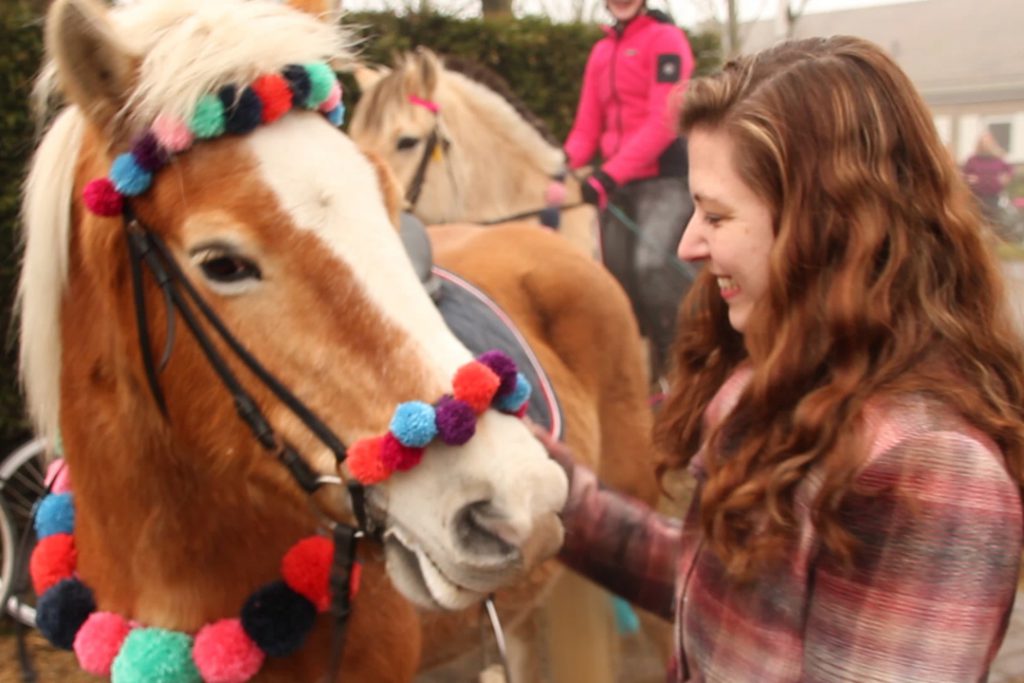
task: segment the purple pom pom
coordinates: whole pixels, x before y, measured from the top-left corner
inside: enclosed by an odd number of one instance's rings
[[[147,131],[135,141],[132,147],[131,153],[139,167],[149,172],[154,172],[165,166],[169,158],[167,153],[160,145],[155,135],[152,131]]]
[[[500,378],[500,383],[495,395],[499,397],[507,395],[515,389],[516,384],[517,368],[515,362],[503,351],[492,349],[479,356],[477,360],[491,369]]]
[[[92,591],[83,583],[76,579],[64,579],[45,592],[39,599],[37,604],[36,625],[40,632],[55,646],[63,649],[72,650],[76,633],[96,608]]]
[[[449,395],[444,395],[437,403],[435,407],[436,423],[439,436],[443,442],[449,445],[461,445],[465,443],[475,434],[476,422],[476,414],[470,405]]]
[[[316,617],[316,608],[314,604],[279,580],[265,585],[250,596],[242,608],[241,617],[242,626],[250,638],[269,656],[280,657],[290,655],[303,645],[314,624]]]

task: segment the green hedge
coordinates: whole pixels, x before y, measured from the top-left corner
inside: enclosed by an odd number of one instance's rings
[[[441,53],[475,59],[502,74],[528,107],[547,122],[553,132],[561,138],[567,133],[574,111],[586,56],[600,32],[596,25],[554,24],[543,18],[492,21],[460,20],[437,14],[417,14],[401,17],[388,13],[360,13],[348,15],[347,21],[365,39],[361,49],[364,60],[389,65],[394,54],[422,45]],[[4,303],[0,320],[5,342],[0,374],[0,455],[28,433],[16,377],[16,342],[12,316],[18,264],[19,193],[34,141],[34,125],[29,109],[30,86],[40,63],[42,52],[41,25],[36,1],[30,0],[3,0],[0,4],[0,153],[0,294]],[[690,36],[698,59],[698,70],[702,72],[715,68],[720,62],[720,45],[716,34]],[[349,78],[345,88],[350,107],[357,91]]]

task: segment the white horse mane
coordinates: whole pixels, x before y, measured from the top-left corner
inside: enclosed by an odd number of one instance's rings
[[[109,16],[127,48],[140,57],[137,80],[120,117],[135,130],[150,124],[159,112],[185,118],[203,95],[229,83],[244,84],[294,63],[327,61],[338,67],[352,61],[353,37],[334,20],[330,21],[291,9],[273,0],[144,0],[110,9]],[[69,236],[74,175],[86,120],[77,107],[71,105],[59,114],[34,155],[25,187],[22,214],[25,249],[19,284],[17,308],[20,314],[20,372],[29,414],[38,433],[51,438],[58,433],[59,419],[61,346],[59,320],[61,300],[67,278]],[[54,64],[43,67],[37,88],[37,101],[46,101],[55,89]]]

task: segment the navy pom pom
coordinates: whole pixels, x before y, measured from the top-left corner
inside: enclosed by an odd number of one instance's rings
[[[313,603],[287,586],[284,582],[279,580],[264,586],[251,595],[242,608],[241,621],[243,628],[249,637],[269,656],[282,657],[292,654],[301,647],[312,628],[316,617],[316,608]]]
[[[307,70],[302,65],[288,65],[282,71],[282,75],[287,82],[292,92],[294,106],[305,106],[312,90],[312,84]]]
[[[76,579],[63,579],[44,593],[39,599],[37,604],[36,625],[40,632],[55,646],[63,649],[72,650],[75,635],[89,616],[96,608],[92,591],[83,583]]]
[[[557,207],[546,207],[539,212],[539,220],[542,225],[548,228],[557,230],[560,226],[560,209]]]
[[[241,135],[250,132],[259,126],[262,121],[262,102],[256,93],[250,88],[246,86],[239,95],[237,89],[234,85],[226,85],[217,93],[224,106],[226,114],[225,133]]]

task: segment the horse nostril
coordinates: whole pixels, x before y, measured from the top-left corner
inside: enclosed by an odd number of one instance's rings
[[[518,553],[519,536],[507,518],[498,511],[490,501],[483,500],[468,504],[459,511],[455,518],[455,532],[460,545],[471,552],[483,556],[510,556]]]

